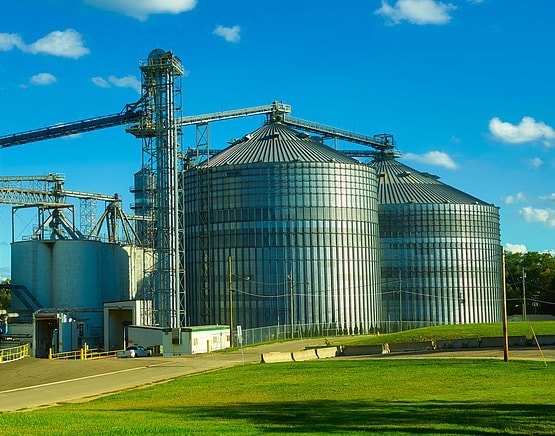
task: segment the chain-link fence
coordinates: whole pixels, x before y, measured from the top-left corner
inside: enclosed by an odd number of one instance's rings
[[[318,337],[329,337],[356,334],[357,332],[352,331],[335,327],[331,328],[321,324],[296,324],[292,331],[290,325],[279,325],[248,329],[242,329],[241,333],[242,341],[240,342],[236,331],[234,331],[233,345],[250,345],[265,342],[269,342],[290,339],[298,339]],[[378,333],[380,329],[375,329],[368,333]]]
[[[242,345],[249,345],[289,339],[298,339],[320,337],[326,337],[343,336],[359,334],[368,334],[391,333],[431,326],[438,324],[430,321],[392,321],[390,322],[385,322],[379,327],[375,327],[371,331],[363,332],[354,331],[351,329],[332,327],[320,324],[299,324],[295,325],[292,332],[290,325],[279,325],[248,329],[241,329]],[[233,345],[239,345],[240,343],[236,331],[234,331]]]

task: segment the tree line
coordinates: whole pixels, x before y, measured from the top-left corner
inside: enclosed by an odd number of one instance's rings
[[[0,288],[0,309],[4,309],[6,310],[10,309],[11,305],[11,294],[9,290],[5,288],[4,289]],[[9,284],[11,280],[7,279],[3,279],[0,284]]]
[[[524,313],[528,315],[541,314],[555,315],[555,257],[548,253],[529,252],[525,253],[506,253],[505,258],[506,286],[507,294],[507,309],[508,315],[520,315]]]

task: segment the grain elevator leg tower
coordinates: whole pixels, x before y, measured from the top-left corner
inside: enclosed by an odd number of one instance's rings
[[[144,246],[151,249],[154,254],[154,269],[144,277],[153,302],[155,324],[166,327],[180,327],[184,309],[179,287],[178,220],[178,203],[177,162],[180,145],[180,131],[176,123],[180,113],[181,90],[176,78],[183,75],[183,68],[179,59],[171,53],[156,48],[150,53],[146,62],[139,67],[142,73],[142,93],[141,106],[144,118],[127,130],[135,136],[142,139],[142,172],[149,175],[150,182],[144,193],[148,198],[148,207],[144,209],[144,230],[141,234]]]

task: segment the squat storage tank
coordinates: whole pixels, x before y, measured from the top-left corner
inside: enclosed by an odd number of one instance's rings
[[[244,329],[281,324],[290,335],[290,328],[343,333],[367,333],[376,330],[382,317],[381,312],[377,202],[377,178],[373,169],[277,122],[270,122],[203,164],[183,173],[183,209],[185,285],[187,319],[191,325],[223,323],[230,324],[231,307],[233,312],[233,325],[241,325]],[[231,276],[227,266],[228,256],[232,262]]]
[[[419,172],[399,162],[390,153],[380,153],[370,165],[377,170],[379,181],[378,195],[383,287],[385,307],[384,311],[391,329],[417,327],[440,324],[479,323],[500,322],[502,315],[502,251],[500,241],[499,212],[497,207],[440,182],[436,176]]]
[[[11,243],[11,283],[15,285],[20,285],[26,288],[42,307],[52,307],[52,270],[51,272],[53,241],[26,240]],[[17,298],[12,298],[12,310],[24,312],[27,309],[22,301]],[[26,315],[32,319],[32,312]]]
[[[104,244],[98,241],[78,240],[57,240],[54,245],[52,259],[52,307],[61,308],[102,308],[102,290],[101,286],[102,270],[102,253]]]

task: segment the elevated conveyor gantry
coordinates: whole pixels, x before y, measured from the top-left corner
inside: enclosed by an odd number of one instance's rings
[[[13,205],[13,215],[21,208],[38,207],[38,224],[32,235],[32,239],[101,239],[100,230],[105,222],[107,228],[108,242],[129,244],[136,243],[136,235],[121,207],[121,201],[117,194],[111,195],[84,192],[64,189],[65,177],[59,174],[49,174],[42,176],[0,176],[0,203]],[[68,197],[80,200],[81,220],[81,230],[77,229],[74,218],[73,205],[65,201]],[[106,208],[100,219],[96,221],[95,209],[97,200],[106,202]],[[124,238],[120,240],[117,230],[121,221]],[[12,225],[12,241],[15,241],[15,230]],[[64,214],[64,210],[70,211],[71,219]]]
[[[31,130],[19,133],[0,136],[0,148],[4,148],[34,142],[72,135],[127,124],[138,121],[143,116],[142,112],[136,111],[135,105],[127,105],[120,113],[104,116],[86,119],[72,122],[59,124],[43,128]]]
[[[213,122],[248,116],[266,114],[269,121],[279,122],[299,130],[319,135],[321,140],[332,139],[336,141],[336,149],[338,140],[371,147],[372,150],[365,149],[355,150],[338,150],[350,157],[374,158],[377,154],[386,153],[397,156],[401,155],[395,149],[395,144],[393,136],[389,134],[379,134],[372,136],[365,135],[289,116],[291,109],[290,105],[275,101],[272,105],[259,106],[185,117],[177,121],[179,126],[196,125],[197,129],[197,140],[196,147],[188,149],[181,158],[186,162],[185,166],[189,167],[199,163],[203,160],[222,151],[217,149],[210,150],[208,123]]]
[[[287,116],[283,116],[279,121],[284,124],[294,128],[320,135],[324,139],[335,139],[337,149],[337,140],[341,140],[352,143],[371,147],[376,151],[362,150],[338,150],[351,157],[374,157],[378,154],[384,153],[398,155],[395,149],[395,144],[393,135],[389,134],[377,134],[372,136],[364,135],[349,131],[328,126],[322,124]]]

